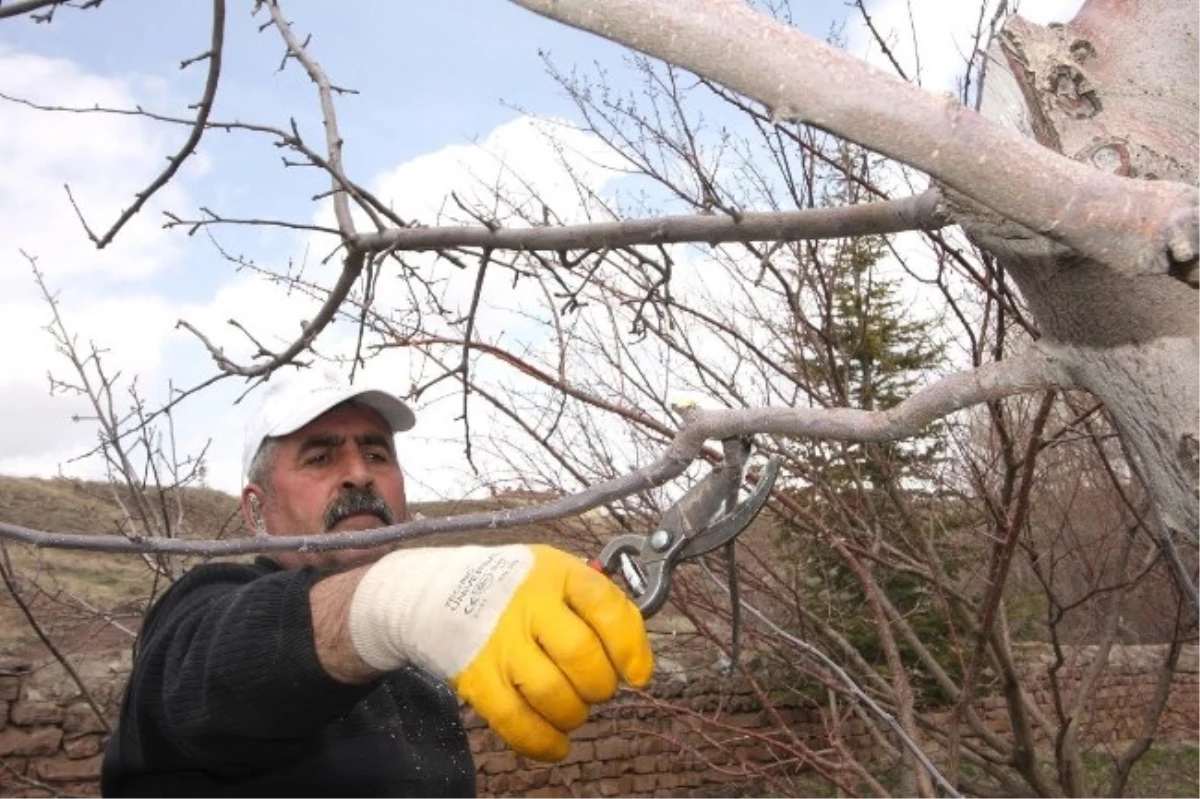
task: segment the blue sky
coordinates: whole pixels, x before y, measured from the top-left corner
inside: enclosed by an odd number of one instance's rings
[[[312,195],[327,189],[327,180],[313,170],[285,169],[269,139],[211,131],[176,181],[103,253],[90,247],[66,200],[62,184],[69,181],[93,227],[104,227],[182,141],[185,131],[136,119],[38,114],[0,100],[0,353],[8,373],[0,394],[0,473],[98,475],[98,461],[72,462],[95,441],[94,427],[70,419],[89,410],[78,399],[48,396],[46,371],[65,375],[70,367],[39,328],[48,318],[19,249],[34,255],[60,296],[66,322],[81,338],[107,348],[106,362],[151,399],[163,397],[168,383],[188,386],[214,371],[200,343],[174,328],[184,317],[234,350],[245,345],[223,323],[232,314],[284,339],[311,304],[279,293],[224,261],[204,239],[160,229],[163,208],[186,215],[205,205],[228,215],[272,216],[306,223],[328,212]],[[538,17],[506,1],[446,0],[436,3],[288,0],[282,6],[300,34],[313,33],[311,51],[337,84],[360,92],[337,99],[348,173],[428,223],[451,189],[462,192],[496,157],[481,157],[480,148],[503,153],[549,192],[559,181],[522,111],[540,117],[575,119],[574,107],[545,73],[539,52],[547,52],[562,69],[603,67],[619,85],[623,80],[621,48]],[[143,106],[180,116],[200,95],[206,64],[180,71],[179,62],[208,48],[210,4],[196,0],[108,0],[96,11],[61,10],[49,26],[22,19],[0,21],[0,91],[40,101],[74,105]],[[283,46],[274,30],[257,31],[267,16],[251,17],[247,1],[230,3],[224,76],[213,119],[286,125],[294,117],[310,143],[321,143],[316,92],[295,63],[278,73]],[[198,453],[208,439],[209,483],[228,492],[238,489],[242,385],[229,380],[180,407],[175,438],[181,451]],[[453,406],[422,408],[422,425],[430,441],[411,489],[416,498],[460,495],[476,487],[463,484],[462,448],[454,442]],[[932,85],[951,85],[972,13],[946,14],[942,2],[914,0],[922,34],[921,59]],[[225,248],[280,266],[305,259],[312,275],[327,274],[337,265],[320,265],[311,236],[254,227],[217,232]],[[847,9],[841,0],[801,3],[796,25],[822,38]],[[903,0],[868,3],[879,22],[907,32]],[[1069,18],[1079,0],[1025,3],[1037,21]],[[847,27],[850,50],[868,53],[861,28]],[[594,180],[611,190],[613,178],[597,172]]]

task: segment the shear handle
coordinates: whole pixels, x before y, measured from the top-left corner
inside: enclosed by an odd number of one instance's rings
[[[611,576],[620,574],[629,588],[634,603],[641,611],[644,619],[654,615],[664,604],[669,593],[672,569],[678,561],[678,554],[687,544],[688,538],[676,535],[666,547],[660,550],[655,548],[652,542],[654,535],[626,534],[611,540],[601,552],[595,564],[598,569]]]

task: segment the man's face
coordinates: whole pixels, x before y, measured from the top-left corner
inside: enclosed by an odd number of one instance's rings
[[[278,440],[267,486],[249,485],[244,492],[258,491],[262,500],[262,519],[269,534],[282,536],[314,534],[337,531],[361,531],[403,521],[407,515],[403,476],[395,454],[393,432],[379,414],[368,406],[348,402],[331,409],[301,429]],[[345,569],[377,558],[382,551],[358,549],[310,553],[278,552],[271,556],[288,569],[308,564]]]

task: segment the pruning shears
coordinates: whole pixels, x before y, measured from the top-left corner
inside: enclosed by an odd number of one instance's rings
[[[698,557],[734,541],[749,525],[765,505],[780,469],[779,457],[770,458],[756,485],[745,500],[718,517],[721,507],[734,502],[741,484],[750,447],[748,439],[734,439],[726,443],[726,460],[692,487],[666,511],[658,528],[648,534],[625,534],[612,539],[596,558],[589,562],[592,567],[612,577],[620,575],[645,619],[657,613],[666,602],[674,569],[684,562]]]

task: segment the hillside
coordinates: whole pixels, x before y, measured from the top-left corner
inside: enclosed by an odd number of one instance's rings
[[[58,478],[49,479],[0,476],[0,520],[38,529],[77,533],[115,534],[120,532],[123,516],[118,501],[130,508],[128,490],[116,491],[106,483]],[[237,514],[237,500],[231,496],[209,488],[189,488],[182,491],[184,534],[200,537],[220,537],[228,535],[240,525]],[[170,508],[174,506],[174,497],[168,494],[162,498]]]
[[[9,542],[4,548],[21,595],[52,639],[69,650],[85,646],[116,645],[130,641],[149,597],[160,588],[149,565],[137,556],[57,550],[41,550]],[[0,475],[0,520],[36,529],[85,534],[117,534],[127,528],[121,506],[131,507],[128,491],[115,491],[105,483],[60,479],[21,478]],[[203,530],[213,537],[231,535],[236,528],[236,500],[215,490],[198,488],[183,491],[181,514],[172,496],[154,497],[154,502],[171,509],[171,519],[182,519],[182,534]],[[44,648],[6,586],[0,586],[0,655],[44,654]]]

